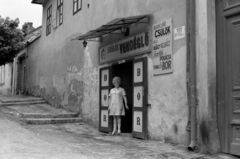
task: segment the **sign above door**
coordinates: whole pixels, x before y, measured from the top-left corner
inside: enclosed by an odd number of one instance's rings
[[[145,53],[149,52],[150,53],[149,37],[149,33],[148,31],[134,36],[129,37],[125,39],[112,44],[104,47],[101,47],[99,50],[99,63],[102,64],[109,62],[115,61],[134,56]]]

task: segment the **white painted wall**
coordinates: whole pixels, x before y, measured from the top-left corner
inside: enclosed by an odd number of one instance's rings
[[[201,151],[212,153],[217,153],[220,149],[219,137],[217,125],[216,99],[216,24],[215,5],[215,1],[201,0],[196,0],[196,34],[197,68],[197,88],[198,104],[197,109],[198,133],[198,142],[201,147]]]
[[[11,63],[1,66],[0,71],[1,76],[0,77],[1,78],[0,83],[0,94],[3,95],[10,95],[11,93],[11,87],[12,71],[12,63]]]

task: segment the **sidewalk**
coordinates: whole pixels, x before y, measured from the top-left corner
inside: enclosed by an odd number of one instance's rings
[[[141,158],[152,159],[236,159],[235,157],[225,154],[209,155],[191,152],[186,150],[186,147],[180,146],[175,146],[157,141],[136,139],[128,136],[112,136],[108,134],[99,132],[99,131],[83,122],[77,123],[38,125],[20,125],[0,117],[0,126],[1,124],[0,133],[1,133],[0,137],[1,141],[5,146],[0,146],[0,156],[6,152],[10,156],[10,154],[21,155],[29,155],[31,159],[40,158],[48,157],[46,158],[57,158],[61,159],[76,158],[94,158],[131,159],[137,159]],[[51,107],[48,108],[42,105],[38,106],[30,105],[32,106],[16,106],[4,107],[0,106],[0,112],[7,114],[12,111],[12,115],[32,112],[48,112],[49,108],[52,112],[50,113],[67,112],[63,110]],[[16,148],[16,145],[19,149],[23,149],[27,150],[20,154],[11,147]],[[39,156],[32,154],[37,151]],[[5,101],[11,98],[4,97]],[[3,99],[0,95],[0,100]],[[25,145],[19,144],[19,142],[24,144]],[[12,96],[11,99],[15,99]],[[17,138],[21,136],[21,139]],[[10,140],[14,138],[14,141]],[[35,143],[39,143],[36,146]],[[62,154],[61,158],[59,154]],[[14,156],[11,158],[15,159]],[[26,144],[30,146],[29,148]]]

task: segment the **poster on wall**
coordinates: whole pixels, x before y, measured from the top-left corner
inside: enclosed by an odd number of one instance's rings
[[[173,66],[172,47],[172,19],[168,19],[166,20],[153,25],[153,71],[154,75],[159,75],[173,72]]]

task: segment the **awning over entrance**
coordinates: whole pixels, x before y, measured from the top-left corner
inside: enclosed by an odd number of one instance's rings
[[[113,32],[120,30],[123,28],[127,28],[128,27],[132,24],[137,23],[148,23],[149,18],[151,14],[147,14],[145,15],[133,16],[122,18],[117,18],[98,28],[94,30],[92,30],[88,32],[87,33],[80,36],[72,39],[73,40],[87,40],[97,38],[110,34],[118,34]]]

